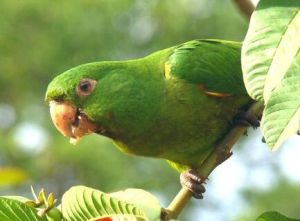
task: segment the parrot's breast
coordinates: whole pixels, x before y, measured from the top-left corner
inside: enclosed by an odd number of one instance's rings
[[[169,160],[179,164],[186,165],[190,167],[198,167],[213,149],[218,141],[230,130],[233,125],[233,119],[239,110],[250,104],[250,99],[246,96],[210,96],[197,89],[196,86],[178,81],[172,84],[166,85],[160,96],[156,97],[156,101],[159,105],[155,112],[149,117],[140,118],[138,123],[141,127],[127,127],[123,129],[120,137],[114,141],[116,146],[124,152],[131,154],[152,157],[157,157]]]

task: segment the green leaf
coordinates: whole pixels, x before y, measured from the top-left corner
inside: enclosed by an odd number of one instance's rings
[[[46,218],[39,217],[37,214],[37,210],[17,200],[9,198],[4,197],[0,197],[0,220],[11,221],[47,221]]]
[[[262,129],[266,142],[273,150],[277,149],[284,140],[290,136],[295,134],[299,128],[300,104],[299,94],[300,82],[300,60],[299,56],[300,48],[300,0],[261,0],[251,18],[250,25],[242,49],[242,64],[245,84],[248,92],[254,99],[265,101],[265,108],[262,121]]]
[[[271,212],[266,212],[259,216],[256,220],[257,221],[300,221],[300,220],[292,219],[285,216],[277,212],[273,212],[273,211]]]
[[[300,103],[300,96],[299,98],[300,90],[300,53],[299,53],[290,69],[289,69],[281,83],[281,85],[274,89],[264,111],[262,121],[262,130],[268,144],[276,150],[283,141],[290,136],[295,135],[299,129]]]
[[[133,204],[137,206],[145,213],[147,218],[150,220],[155,220],[155,221],[159,219],[161,212],[161,206],[158,200],[158,199],[148,192],[141,189],[126,189],[126,190],[113,193],[110,194],[110,196],[118,199],[125,202]]]
[[[109,194],[104,193],[98,190],[82,186],[74,186],[63,195],[61,207],[64,221],[86,221],[88,220],[92,221],[101,220],[105,221],[112,220],[109,218],[115,218],[127,220],[148,221],[157,220],[160,214],[160,208],[158,212],[158,201],[153,199],[155,198],[148,193],[142,190],[135,190],[131,189],[115,193]],[[149,205],[153,203],[155,205]]]
[[[31,201],[31,200],[22,196],[0,196],[0,198],[5,198],[19,201],[23,203],[25,203],[29,201]]]

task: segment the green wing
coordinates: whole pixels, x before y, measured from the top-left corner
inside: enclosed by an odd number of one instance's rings
[[[182,79],[190,83],[198,85],[202,89],[209,95],[222,96],[240,94],[247,94],[243,81],[242,74],[240,56],[241,58],[241,43],[229,41],[213,40],[193,40],[177,46],[169,57],[166,63],[165,74],[166,78],[177,78]]]

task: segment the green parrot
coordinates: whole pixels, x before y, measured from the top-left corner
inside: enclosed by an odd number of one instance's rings
[[[213,150],[216,145],[230,130],[234,125],[234,120],[236,115],[247,110],[253,102],[248,95],[244,86],[240,61],[241,43],[221,40],[194,40],[172,47],[158,51],[142,58],[124,61],[106,61],[84,64],[71,69],[54,78],[48,86],[45,99],[50,105],[50,111],[53,122],[59,131],[74,142],[86,134],[95,133],[111,138],[118,148],[125,153],[166,159],[175,168],[182,172],[181,183],[192,191],[196,198],[202,198],[203,189],[201,175],[197,173],[197,169]]]

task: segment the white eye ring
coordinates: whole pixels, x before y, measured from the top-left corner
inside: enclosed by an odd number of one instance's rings
[[[79,97],[85,97],[91,94],[93,91],[97,82],[96,80],[90,79],[81,79],[76,88],[76,92]]]

